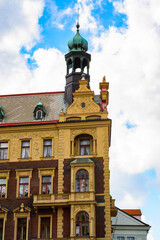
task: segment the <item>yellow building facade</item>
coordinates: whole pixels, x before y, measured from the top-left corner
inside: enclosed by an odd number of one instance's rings
[[[109,151],[111,132],[111,121],[108,117],[107,107],[108,103],[108,91],[109,85],[104,78],[100,85],[100,96],[95,96],[93,91],[90,90],[89,85],[90,78],[88,73],[80,77],[82,73],[68,72],[66,79],[68,82],[65,92],[58,92],[27,94],[0,96],[1,112],[0,137],[0,239],[13,240],[42,239],[101,239],[111,240],[111,214],[113,217],[116,213],[114,205],[114,201],[110,199],[109,172]],[[77,58],[77,54],[83,54],[81,68],[88,67],[89,55],[85,58],[85,52],[78,50],[73,50],[72,60],[76,60],[72,66],[79,66]],[[74,85],[75,79],[76,75],[76,88],[69,96],[70,82]],[[71,62],[71,53],[65,58],[69,70]],[[79,33],[79,27],[77,27],[77,33]]]

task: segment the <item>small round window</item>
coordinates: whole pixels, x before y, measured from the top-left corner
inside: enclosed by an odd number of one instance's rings
[[[81,106],[83,108],[85,108],[86,104],[85,106],[85,103],[82,103]]]

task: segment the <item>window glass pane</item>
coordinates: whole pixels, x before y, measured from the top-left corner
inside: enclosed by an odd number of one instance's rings
[[[48,139],[49,140],[44,140],[44,145],[46,146],[47,145],[51,145],[52,144],[52,140]]]
[[[79,192],[79,180],[76,180],[76,192]]]
[[[26,240],[26,229],[27,219],[25,218],[19,218],[17,224],[17,240]]]
[[[50,226],[48,226],[47,229],[47,236],[45,237],[49,238],[50,236]]]
[[[25,149],[22,148],[22,156],[20,157],[25,158]]]
[[[30,141],[22,141],[22,147],[27,147],[28,146],[29,147],[30,145]]]
[[[52,156],[51,155],[51,151],[52,153],[51,149],[52,151],[51,147],[48,147],[48,157]]]
[[[87,146],[86,149],[86,155],[89,155],[90,153],[90,146]]]
[[[19,197],[23,197],[23,185],[20,185],[19,188]]]
[[[28,185],[25,185],[24,188],[24,195],[27,196],[28,196]]]
[[[47,157],[47,149],[48,148],[44,147],[44,157]]]
[[[7,159],[7,155],[8,149],[4,149],[4,159]]]
[[[29,158],[29,148],[24,149],[26,150],[25,154],[25,158]]]
[[[20,177],[20,183],[28,183],[29,181],[29,177]]]
[[[82,147],[80,149],[80,155],[85,155],[85,149],[86,148]]]
[[[1,192],[2,198],[5,198],[6,186],[2,186],[2,194]]]
[[[90,145],[90,140],[80,140],[80,145]]]
[[[2,184],[6,184],[6,178],[0,178],[0,186]]]
[[[41,238],[44,238],[44,227],[42,225],[41,230]]]
[[[77,222],[76,227],[76,236],[79,236],[79,224]]]
[[[45,176],[43,177],[42,178],[42,182],[45,183],[50,183],[51,181],[51,176]]]
[[[42,186],[42,194],[46,194],[46,185],[44,183]]]
[[[8,148],[8,142],[2,142],[4,143],[0,143],[0,148]]]
[[[50,194],[51,192],[51,185],[49,184],[46,186],[48,187],[47,190],[47,194]]]
[[[85,174],[85,170],[80,170],[80,178],[84,178]]]
[[[41,238],[50,238],[50,218],[48,217],[45,217],[41,218]]]
[[[86,192],[90,191],[89,190],[89,180],[87,178],[86,183]]]
[[[85,182],[83,178],[81,181],[80,179],[80,192],[85,192]]]
[[[37,119],[42,119],[42,111],[38,110],[40,111],[37,111]]]

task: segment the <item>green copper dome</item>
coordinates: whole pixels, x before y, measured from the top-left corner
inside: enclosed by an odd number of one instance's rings
[[[80,26],[78,22],[76,26],[77,28],[77,32],[75,36],[71,39],[68,41],[68,45],[69,51],[81,51],[86,52],[88,49],[88,44],[87,40],[82,37],[79,32],[79,28]]]

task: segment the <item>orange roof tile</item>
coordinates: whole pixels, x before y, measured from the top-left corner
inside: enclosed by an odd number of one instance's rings
[[[137,216],[141,216],[142,214],[140,209],[122,209],[122,211],[123,211],[130,215]]]

